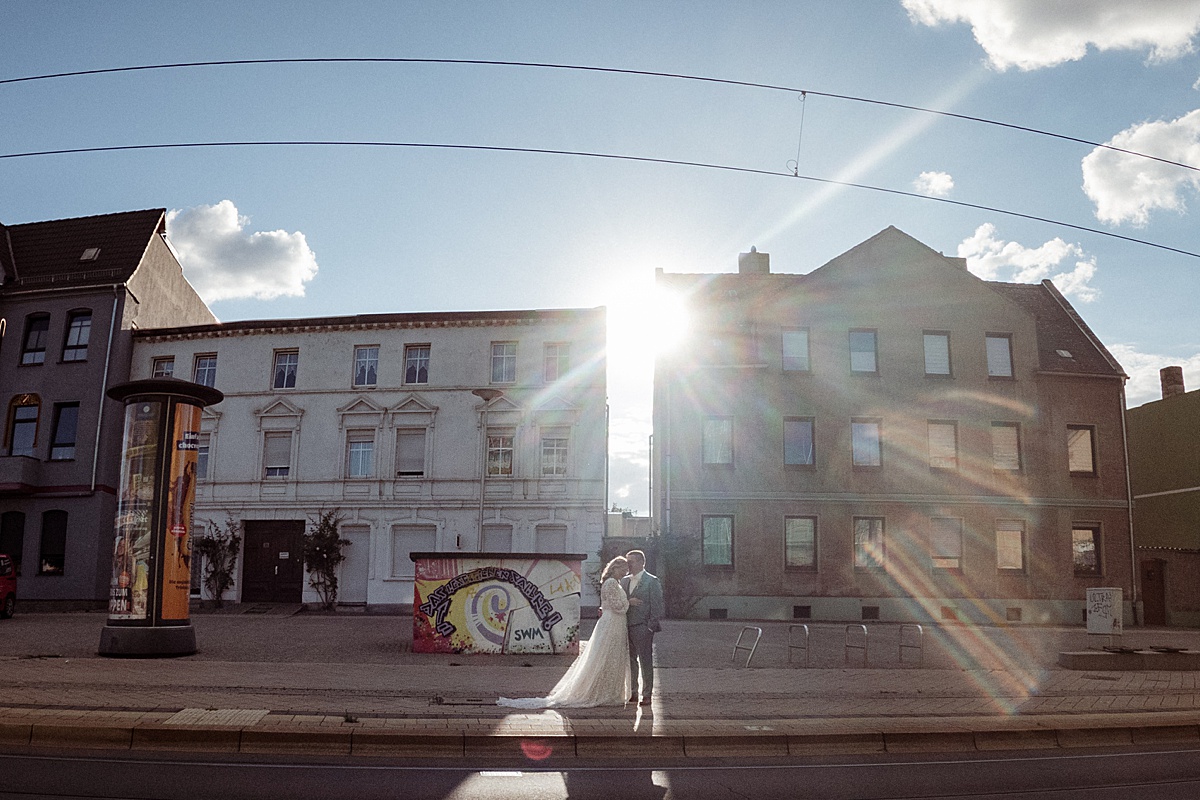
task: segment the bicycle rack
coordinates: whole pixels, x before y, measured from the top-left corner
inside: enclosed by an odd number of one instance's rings
[[[862,651],[863,663],[864,668],[868,665],[869,655],[869,639],[867,626],[860,624],[851,624],[845,626],[845,634],[844,663],[849,663],[850,651],[856,649]],[[852,642],[852,633],[855,631],[862,631],[861,643]]]
[[[809,665],[809,628],[807,624],[791,624],[789,628],[788,653],[788,663],[792,662],[793,651],[798,650],[803,650],[804,654],[804,665],[807,669]],[[796,635],[797,631],[802,631],[802,643],[796,643]]]
[[[739,650],[745,650],[749,651],[744,666],[748,667],[760,640],[762,635],[762,628],[754,626],[744,626],[740,632],[735,643],[733,651],[733,662],[736,663]],[[749,631],[753,633],[753,640],[751,644],[743,644],[743,639]]]
[[[906,650],[917,650],[917,665],[923,664],[923,627],[918,624],[907,623],[900,626],[899,637],[898,656],[900,663],[904,664],[904,654]],[[910,641],[906,642],[905,636],[907,632],[910,637]],[[915,643],[912,643],[911,637],[915,632]]]

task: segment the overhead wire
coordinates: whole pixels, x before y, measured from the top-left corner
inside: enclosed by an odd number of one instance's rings
[[[1104,149],[1199,172],[1200,166],[1193,165],[1079,137],[989,118],[858,96],[766,83],[660,71],[557,63],[502,60],[403,57],[300,57],[295,58],[232,59],[182,62],[76,70],[0,79],[1,85],[65,78],[131,72],[223,66],[290,64],[393,63],[524,67],[533,68],[603,73],[665,78],[810,95],[912,111],[1000,127]]]
[[[1001,208],[873,185],[799,174],[798,170],[790,172],[686,160],[612,153],[545,148],[444,143],[334,140],[262,140],[258,141],[185,142],[67,148],[16,153],[0,153],[0,160],[89,153],[201,148],[285,146],[366,147],[457,150],[566,156],[690,167],[728,172],[797,179],[806,181],[943,203],[1057,226],[1146,246],[1194,258],[1200,258],[1199,253],[1102,229]]]

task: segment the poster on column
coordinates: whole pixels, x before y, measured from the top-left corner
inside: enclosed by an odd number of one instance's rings
[[[578,554],[462,554],[412,553],[415,565],[413,652],[471,654],[574,654],[578,652],[582,562],[587,556]]]
[[[169,457],[171,462],[167,496],[166,529],[164,545],[163,578],[161,616],[163,620],[188,620],[191,566],[191,535],[200,431],[201,407],[180,403],[176,407]]]
[[[148,618],[152,531],[152,515],[157,484],[159,427],[163,404],[157,401],[129,403],[125,410],[124,444],[115,532],[109,602],[109,618],[115,620],[144,620]]]

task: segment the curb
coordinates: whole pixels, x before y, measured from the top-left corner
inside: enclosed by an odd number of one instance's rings
[[[241,728],[46,724],[0,723],[0,748],[89,749],[246,754],[346,756],[366,758],[465,758],[480,761],[542,761],[546,759],[636,759],[673,760],[694,758],[795,757],[889,753],[990,752],[1005,750],[1064,749],[1159,744],[1200,744],[1200,725],[1026,728],[969,731],[875,732],[832,734],[687,735],[483,735],[466,733],[429,735],[373,730],[322,730],[276,727]]]

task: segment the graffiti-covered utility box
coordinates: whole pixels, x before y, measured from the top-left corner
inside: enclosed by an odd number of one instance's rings
[[[424,653],[493,654],[576,654],[578,649],[583,554],[543,553],[425,553],[411,553],[415,568],[413,651]]]

